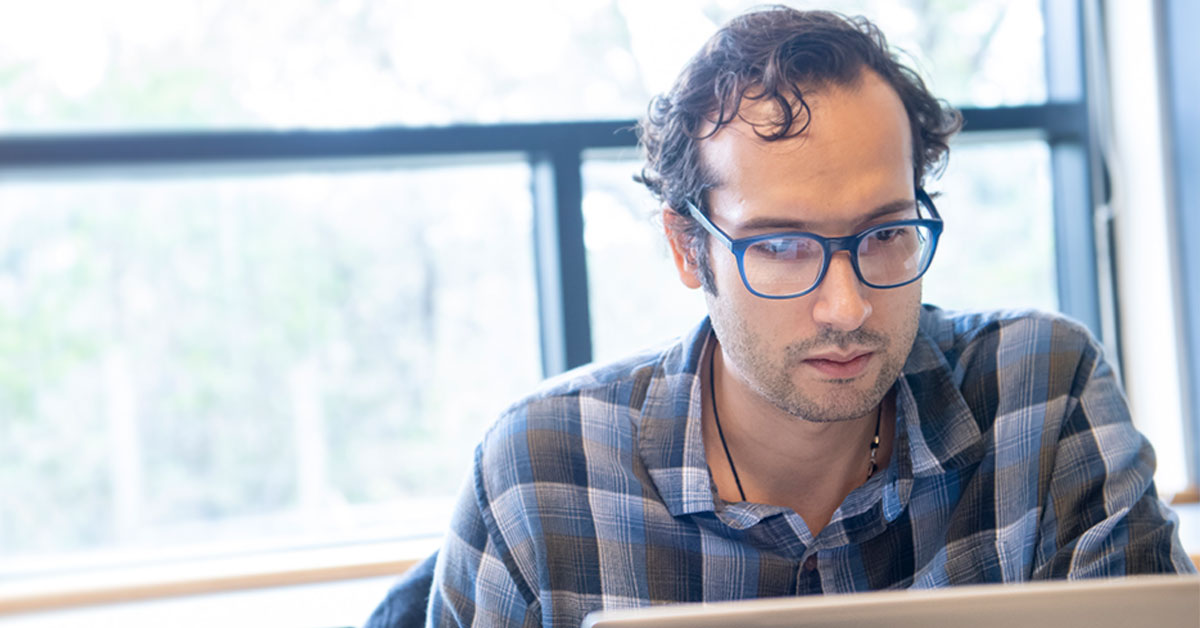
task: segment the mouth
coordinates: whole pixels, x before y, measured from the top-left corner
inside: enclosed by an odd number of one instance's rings
[[[856,351],[849,353],[827,353],[810,356],[804,360],[803,364],[811,367],[827,377],[834,379],[851,379],[863,375],[875,353],[871,351]]]

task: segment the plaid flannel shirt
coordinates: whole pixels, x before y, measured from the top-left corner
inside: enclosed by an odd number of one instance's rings
[[[509,409],[483,438],[438,560],[427,620],[433,626],[577,626],[590,610],[672,603],[1046,579],[1196,571],[1179,542],[1174,515],[1157,498],[1153,483],[1154,453],[1131,423],[1125,399],[1097,344],[1083,327],[1057,316],[1026,312],[951,314],[926,305],[913,347],[896,385],[896,440],[888,468],[851,492],[815,539],[794,510],[762,504],[726,502],[717,496],[702,446],[699,360],[712,332],[708,320],[667,350],[568,373]]]

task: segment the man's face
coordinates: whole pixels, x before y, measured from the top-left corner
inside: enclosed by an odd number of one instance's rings
[[[719,184],[707,197],[713,222],[736,239],[782,230],[804,230],[829,237],[855,234],[877,223],[916,217],[909,122],[897,94],[877,75],[866,70],[856,85],[826,87],[807,96],[812,116],[808,130],[798,137],[774,142],[762,141],[747,122],[740,119],[701,143],[701,157]],[[822,422],[856,419],[870,412],[892,386],[906,359],[917,329],[921,292],[920,282],[893,289],[873,289],[859,282],[846,252],[835,253],[823,282],[808,295],[786,300],[763,299],[748,292],[742,282],[734,255],[712,238],[709,256],[717,294],[705,293],[712,324],[722,347],[725,371],[772,406],[806,420]],[[746,100],[741,113],[750,122],[771,120],[770,106]],[[677,249],[676,259],[685,283],[697,287],[696,268],[684,266]]]

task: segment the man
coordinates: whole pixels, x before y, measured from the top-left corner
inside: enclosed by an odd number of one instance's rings
[[[739,17],[718,32],[684,70],[671,92],[655,101],[641,131],[648,161],[640,178],[663,203],[663,223],[682,283],[704,291],[710,317],[673,347],[566,374],[510,408],[481,442],[436,568],[427,621],[434,625],[575,626],[591,610],[663,603],[1193,570],[1177,539],[1174,521],[1155,495],[1151,446],[1132,427],[1122,394],[1096,343],[1081,326],[1053,315],[1022,313],[954,315],[921,304],[921,280],[936,248],[942,222],[921,184],[942,162],[958,116],[931,96],[918,77],[891,58],[882,35],[871,24],[825,13],[776,8]]]

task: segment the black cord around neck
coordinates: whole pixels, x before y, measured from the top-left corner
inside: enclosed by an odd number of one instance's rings
[[[714,365],[715,363],[715,347],[710,350],[709,369],[709,381],[711,398],[714,420],[723,449],[738,490],[741,501],[746,501],[745,494],[722,429],[718,413],[715,389]]]
[[[710,351],[709,362],[709,383],[712,407],[714,420],[723,449],[725,455],[738,490],[741,501],[746,501],[744,490],[721,426],[715,388],[715,347]],[[880,432],[883,402],[881,401],[878,405],[873,438],[870,444],[869,457],[869,467],[866,479],[870,479],[878,469],[877,460],[877,452],[880,446]]]

